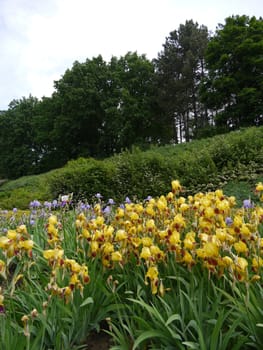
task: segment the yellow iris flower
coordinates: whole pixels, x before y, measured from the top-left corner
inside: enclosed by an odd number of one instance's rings
[[[63,257],[64,251],[64,250],[56,248],[54,249],[44,250],[43,253],[44,258],[48,260],[53,259],[58,259]]]

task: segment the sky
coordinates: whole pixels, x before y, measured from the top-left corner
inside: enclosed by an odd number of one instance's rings
[[[54,91],[54,82],[62,77],[66,70],[71,68],[75,61],[84,62],[87,58],[91,59],[101,54],[104,60],[108,62],[112,56],[122,57],[128,52],[136,52],[140,55],[144,53],[149,60],[157,57],[171,31],[177,30],[187,20],[192,20],[200,25],[206,25],[211,32],[215,32],[217,25],[225,23],[225,18],[234,15],[263,16],[263,0],[109,0],[0,0],[0,110],[6,110],[13,99],[19,99],[32,95],[40,99],[44,96],[51,96]]]

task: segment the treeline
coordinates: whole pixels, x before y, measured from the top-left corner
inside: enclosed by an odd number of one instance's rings
[[[24,175],[41,173],[64,165],[67,161],[81,157],[105,158],[135,145],[144,149],[153,144],[179,143],[237,129],[248,126],[261,125],[263,120],[263,19],[245,16],[233,16],[226,19],[224,25],[219,25],[215,34],[211,35],[206,27],[190,20],[169,34],[158,57],[150,62],[145,55],[129,52],[123,57],[112,57],[108,63],[100,56],[87,60],[83,63],[75,62],[54,85],[55,90],[51,97],[44,97],[40,100],[32,96],[11,102],[7,111],[0,114],[0,177],[13,179]]]

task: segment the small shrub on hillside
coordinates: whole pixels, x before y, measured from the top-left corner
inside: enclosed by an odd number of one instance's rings
[[[155,152],[144,152],[136,151],[132,153],[127,152],[116,157],[112,160],[116,167],[117,180],[117,184],[122,190],[122,195],[135,196],[140,199],[143,199],[150,195],[152,196],[156,196],[160,194],[160,192],[168,192],[171,180],[177,176],[173,160],[168,161],[159,154]]]
[[[74,200],[80,200],[84,198],[90,201],[96,193],[102,193],[106,197],[110,198],[114,196],[118,196],[118,187],[115,185],[116,173],[115,169],[109,163],[93,160],[86,164],[82,164],[82,166],[73,165],[64,168],[59,171],[55,172],[51,175],[49,181],[52,194],[56,198],[63,194],[73,193]]]
[[[175,166],[181,182],[184,186],[191,187],[197,186],[199,184],[205,184],[209,182],[217,173],[216,165],[211,158],[210,154],[204,150],[192,152],[185,152],[181,154],[177,157]]]
[[[252,161],[257,162],[261,162],[263,155],[263,128],[255,128],[248,128],[244,130],[232,132],[228,134],[224,135],[220,135],[212,138],[208,150],[211,156],[219,171],[225,168],[236,167],[237,163],[245,164]]]

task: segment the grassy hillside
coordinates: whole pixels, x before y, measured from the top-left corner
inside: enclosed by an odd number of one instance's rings
[[[240,200],[248,196],[255,183],[262,180],[263,170],[263,127],[258,128],[250,128],[185,144],[154,147],[147,151],[143,152],[138,149],[134,149],[130,152],[125,152],[105,160],[101,161],[89,158],[70,161],[65,167],[39,175],[22,177],[16,180],[0,183],[0,209],[11,209],[15,207],[23,209],[28,208],[29,202],[35,199],[42,201],[55,199],[60,195],[72,193],[76,201],[86,199],[90,202],[99,191],[105,199],[113,198],[117,201],[123,201],[127,195],[132,198],[145,199],[148,195],[156,196],[170,191],[170,182],[174,179],[179,179],[185,189],[185,194],[213,190],[218,187],[225,189],[226,193],[233,194]]]

